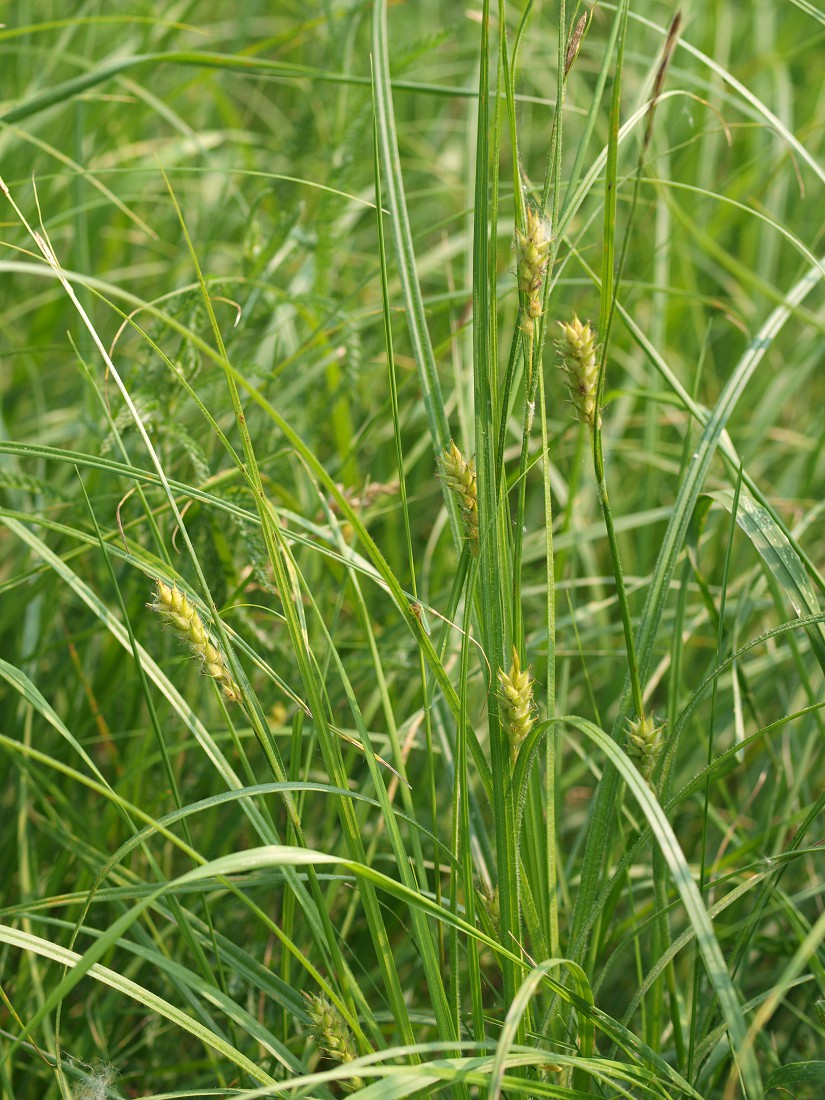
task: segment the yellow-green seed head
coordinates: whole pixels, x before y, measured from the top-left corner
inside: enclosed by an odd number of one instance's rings
[[[637,720],[627,720],[627,732],[628,738],[626,748],[627,755],[636,762],[639,771],[645,779],[649,782],[658,759],[664,746],[665,740],[664,733],[665,727],[664,723],[657,725],[653,717],[644,716]]]
[[[519,290],[527,297],[527,314],[532,320],[541,316],[541,289],[548,262],[551,239],[546,222],[537,211],[528,206],[526,212],[525,231],[516,230],[517,267],[517,278]]]
[[[240,702],[241,692],[230,672],[224,656],[207,631],[196,607],[176,586],[170,587],[158,579],[154,601],[147,606],[156,612],[181,638],[200,661],[206,673],[219,682],[227,699],[233,702]]]
[[[592,427],[596,424],[596,405],[599,370],[596,336],[589,323],[582,324],[574,313],[573,322],[558,322],[563,334],[556,344],[561,360],[560,364],[575,412],[576,418]],[[601,412],[598,410],[598,424],[601,425]]]
[[[307,1003],[307,1011],[311,1021],[313,1037],[318,1047],[325,1056],[331,1060],[343,1064],[349,1063],[355,1059],[356,1053],[350,1030],[337,1007],[323,997],[305,992],[304,996]],[[350,1091],[361,1089],[365,1083],[358,1077],[354,1077],[341,1084]]]
[[[498,672],[500,709],[502,724],[508,737],[510,748],[511,766],[515,765],[520,747],[529,734],[535,722],[535,710],[533,702],[533,679],[528,669],[521,669],[518,653],[514,645],[513,650],[513,660],[509,673],[500,668]]]
[[[446,485],[459,499],[466,538],[474,556],[478,556],[478,540],[479,536],[477,488],[475,462],[473,457],[467,461],[452,440],[450,446],[443,451],[439,458],[439,472]]]

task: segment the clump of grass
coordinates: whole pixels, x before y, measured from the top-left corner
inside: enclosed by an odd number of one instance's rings
[[[260,6],[255,18],[230,20],[217,0],[185,5],[193,23],[160,19],[150,0],[133,0],[128,12],[27,23],[28,4],[0,42],[14,62],[4,70],[0,360],[0,820],[10,824],[0,848],[0,1096],[62,1100],[69,1094],[294,1093],[327,1100],[364,1084],[352,1059],[370,1059],[371,1095],[507,1096],[754,1100],[785,1090],[815,1100],[825,1033],[822,900],[816,832],[825,804],[821,543],[823,479],[820,223],[822,105],[812,5],[763,2],[745,35],[735,0],[697,6],[684,27],[636,4],[515,5],[440,2]],[[218,689],[183,693],[146,648],[146,575],[192,577],[194,588],[159,582],[150,606]]]

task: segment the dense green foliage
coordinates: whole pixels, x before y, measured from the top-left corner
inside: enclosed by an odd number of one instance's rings
[[[825,1089],[825,906],[821,844],[825,799],[823,504],[825,485],[823,234],[825,17],[807,0],[706,1],[629,3],[294,0],[152,4],[18,2],[0,27],[0,273],[0,1095],[8,1098],[214,1096],[488,1097],[821,1098]]]

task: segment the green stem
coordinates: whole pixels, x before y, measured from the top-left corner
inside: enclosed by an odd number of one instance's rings
[[[549,444],[543,374],[538,371],[539,411],[542,441],[542,461],[545,513],[546,607],[547,644],[546,701],[548,719],[554,719],[556,712],[555,630],[556,620],[555,566],[553,550],[552,499],[549,476]],[[547,734],[546,747],[545,814],[547,857],[547,884],[549,923],[549,957],[561,956],[557,891],[556,834],[556,753],[557,739],[554,727]]]
[[[526,336],[525,352],[526,398],[523,423],[522,441],[518,477],[518,499],[514,537],[513,558],[513,634],[514,642],[520,651],[520,656],[524,659],[523,644],[523,618],[521,594],[522,554],[526,507],[526,488],[529,442],[529,438],[532,426],[536,386],[535,377],[539,372],[534,370],[534,356],[536,322],[532,321]]]
[[[489,49],[490,0],[484,0],[481,22],[481,34],[473,248],[473,337],[475,425],[477,460],[479,520],[479,576],[481,641],[488,665],[493,670],[504,667],[510,630],[508,601],[504,600],[508,551],[495,470],[495,440],[491,383],[495,373],[492,340],[495,305],[490,296],[490,186]],[[513,795],[509,775],[509,750],[499,716],[493,673],[488,692],[488,718],[497,865],[501,912],[501,943],[508,946],[520,938],[517,864],[514,831]],[[513,960],[505,956],[502,962],[504,1003],[509,1006],[516,995],[517,970]],[[524,1040],[524,1024],[518,1028],[517,1042]]]
[[[608,495],[601,443],[601,430],[597,420],[593,430],[593,452],[595,476],[606,529],[624,634],[632,695],[638,719],[644,717],[644,705],[629,607],[613,517]]]

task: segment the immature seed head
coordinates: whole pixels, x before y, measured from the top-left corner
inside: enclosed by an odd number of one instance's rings
[[[355,1059],[356,1053],[351,1032],[339,1010],[331,1002],[320,996],[304,992],[304,996],[307,1002],[307,1011],[311,1021],[313,1038],[321,1051],[326,1057],[341,1064],[349,1063]],[[363,1088],[364,1082],[360,1077],[353,1077],[342,1085],[352,1091]]]
[[[479,536],[477,488],[475,462],[473,457],[467,461],[452,440],[449,447],[445,448],[439,458],[439,472],[446,485],[459,498],[465,534],[474,557],[478,555],[478,540]]]
[[[528,205],[526,212],[525,231],[516,230],[516,246],[518,259],[517,276],[519,290],[527,297],[527,315],[534,320],[541,315],[541,289],[548,262],[551,239],[546,223],[538,212]]]
[[[200,660],[205,672],[220,683],[228,700],[238,702],[241,697],[240,689],[230,672],[224,656],[207,631],[196,607],[176,586],[169,587],[158,579],[154,600],[147,606],[159,614],[162,620],[174,630],[189,647],[194,655]]]
[[[498,886],[493,887],[484,883],[480,889],[476,891],[479,900],[494,930],[496,936],[500,936],[500,898]]]
[[[509,672],[498,669],[500,709],[502,723],[508,737],[510,749],[511,766],[514,766],[521,746],[533,727],[535,720],[535,710],[533,702],[533,679],[528,669],[521,669],[518,653],[514,645],[513,650],[513,661]]]
[[[575,412],[576,418],[593,428],[596,423],[597,410],[596,406],[599,368],[597,353],[596,335],[589,323],[582,324],[574,313],[573,322],[558,322],[563,334],[556,344],[561,359],[560,364]],[[597,423],[601,426],[601,413],[599,409]]]
[[[665,724],[657,725],[653,717],[644,716],[637,720],[627,720],[627,738],[626,753],[636,762],[639,771],[649,783],[658,759],[664,746],[665,740],[664,734]]]

